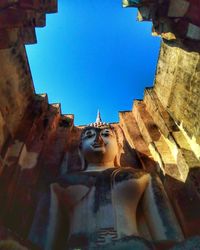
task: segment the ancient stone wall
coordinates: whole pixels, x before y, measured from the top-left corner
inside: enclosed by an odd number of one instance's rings
[[[162,103],[164,107],[171,115],[176,122],[178,126],[186,132],[191,142],[191,146],[196,153],[198,158],[200,155],[200,149],[198,145],[200,144],[200,126],[199,122],[200,118],[200,107],[199,103],[200,87],[200,59],[199,52],[188,51],[180,47],[175,46],[171,46],[165,43],[163,43],[161,48],[159,60],[157,67],[157,72],[155,80],[155,91],[158,97]]]
[[[59,176],[60,172],[68,172],[67,163],[70,155],[75,167],[79,165],[74,149],[76,148],[82,127],[73,125],[73,115],[62,115],[59,104],[49,104],[47,96],[35,94],[34,87],[24,45],[36,41],[34,30],[36,26],[45,26],[45,13],[55,12],[57,8],[55,0],[42,3],[33,0],[31,4],[26,1],[9,1],[3,0],[0,4],[1,11],[0,16],[0,139],[0,200],[1,204],[0,213],[0,226],[8,228],[22,237],[27,239],[39,197],[47,185]],[[175,42],[162,42],[154,86],[145,90],[144,100],[135,100],[131,111],[119,113],[120,120],[118,124],[122,129],[130,148],[137,156],[139,166],[149,172],[156,172],[161,176],[186,238],[200,233],[199,228],[200,218],[199,214],[200,208],[200,176],[199,172],[200,162],[200,110],[199,106],[200,94],[200,62],[199,45],[194,41],[190,41],[191,47],[188,47],[187,40],[181,41],[177,39]],[[195,18],[195,26],[199,24]]]

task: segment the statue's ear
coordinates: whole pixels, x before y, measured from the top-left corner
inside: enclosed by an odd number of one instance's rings
[[[120,167],[120,154],[119,153],[115,156],[114,163],[115,168],[116,167]]]
[[[82,145],[80,142],[78,149],[78,154],[80,158],[81,162],[81,170],[85,170],[87,165],[86,160],[85,160],[83,155],[82,152]]]
[[[118,142],[118,152],[114,160],[115,166],[120,167],[121,165],[120,161],[122,152],[123,152],[123,146],[121,142]]]

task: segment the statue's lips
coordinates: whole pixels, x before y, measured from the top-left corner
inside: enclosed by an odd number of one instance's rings
[[[93,146],[91,147],[96,148],[101,148],[105,145],[103,144],[95,143],[91,145]]]

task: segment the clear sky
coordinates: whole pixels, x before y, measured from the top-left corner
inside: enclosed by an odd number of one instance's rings
[[[145,87],[152,86],[154,79],[160,44],[160,39],[151,36],[151,22],[136,22],[136,9],[132,8],[122,8],[121,0],[58,0],[59,7],[57,14],[51,14],[47,15],[47,27],[36,29],[38,43],[35,45],[30,45],[26,46],[36,92],[37,93],[47,93],[49,98],[49,103],[61,103],[62,114],[75,114],[75,125],[81,125],[90,123],[95,121],[97,109],[100,109],[101,115],[104,122],[118,122],[118,111],[131,110],[134,99],[142,99]]]

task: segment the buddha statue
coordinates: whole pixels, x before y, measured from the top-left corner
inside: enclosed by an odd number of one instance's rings
[[[34,223],[31,232],[30,239],[47,250],[62,249],[91,249],[96,248],[100,249],[110,243],[115,242],[120,242],[128,238],[131,246],[131,239],[138,237],[151,241],[162,240],[173,240],[178,241],[183,239],[182,233],[174,213],[159,177],[148,173],[142,170],[138,170],[128,167],[120,167],[119,155],[122,144],[119,134],[113,126],[102,122],[99,113],[96,122],[83,129],[80,140],[80,145],[79,149],[83,164],[81,171],[74,173],[70,173],[60,177],[56,182],[51,184],[49,193],[43,199],[39,206],[39,213],[46,211],[45,226],[40,224],[45,219],[37,218]],[[42,231],[38,235],[38,228]],[[49,203],[43,201],[49,199]]]

